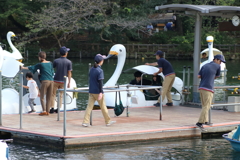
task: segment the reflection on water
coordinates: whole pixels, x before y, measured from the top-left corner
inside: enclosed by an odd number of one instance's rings
[[[10,155],[13,160],[21,160],[25,159],[28,160],[32,159],[51,160],[121,160],[125,159],[132,160],[208,160],[233,159],[240,160],[240,153],[234,151],[226,140],[222,138],[217,139],[184,139],[172,140],[149,142],[138,144],[128,144],[111,147],[101,147],[93,149],[87,150],[73,150],[64,152],[60,152],[28,146],[13,144],[15,145],[10,144]]]

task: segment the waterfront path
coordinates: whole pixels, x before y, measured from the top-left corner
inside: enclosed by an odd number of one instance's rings
[[[195,123],[197,122],[201,109],[197,108],[178,106],[169,107],[165,106],[163,108],[163,120],[159,121],[159,107],[151,107],[129,108],[129,117],[126,117],[126,109],[120,117],[114,117],[114,113],[113,109],[109,109],[109,113],[113,120],[118,122],[107,128],[104,122],[104,119],[100,110],[93,110],[93,126],[89,127],[82,127],[82,122],[84,115],[84,111],[71,111],[67,112],[67,121],[66,136],[63,136],[63,112],[60,113],[60,121],[57,121],[57,114],[51,114],[48,116],[40,116],[37,114],[23,114],[22,129],[19,129],[20,124],[19,119],[20,115],[3,115],[3,126],[0,127],[0,131],[8,133],[11,133],[13,139],[22,142],[38,143],[42,142],[47,146],[53,146],[63,148],[63,149],[75,147],[87,147],[105,144],[110,144],[123,142],[156,139],[176,137],[197,137],[201,136],[200,130],[195,127]],[[207,132],[227,132],[231,130],[240,123],[240,113],[236,113],[219,110],[212,110],[212,126],[206,126]],[[57,142],[58,146],[53,145],[55,140]]]

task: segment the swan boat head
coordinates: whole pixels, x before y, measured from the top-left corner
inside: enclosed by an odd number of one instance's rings
[[[19,51],[12,43],[11,39],[12,37],[16,37],[16,35],[11,31],[10,30],[7,34],[7,40],[9,44],[10,48],[11,46],[12,52],[13,53],[7,52],[9,51],[5,51],[6,55],[6,56],[10,56],[21,62],[23,58],[21,53]]]
[[[113,56],[117,56],[118,60],[116,68],[113,74],[110,79],[106,82],[104,86],[115,86],[122,72],[123,67],[125,63],[126,57],[126,49],[124,45],[120,44],[115,44],[117,45],[112,46],[107,57],[105,58],[107,59]]]
[[[121,44],[117,44],[113,46],[112,46],[107,57],[105,58],[107,59],[113,56],[117,56],[119,60],[120,59],[123,59],[124,58],[125,60],[126,56],[126,48]]]
[[[0,68],[2,71],[2,75],[5,77],[9,77],[11,78],[16,76],[16,75],[19,71],[19,66],[24,64],[20,63],[21,62],[23,58],[21,54],[12,43],[11,41],[11,37],[15,37],[15,34],[11,31],[7,33],[7,38],[9,45],[11,48],[13,52],[11,53],[5,50],[2,50],[2,46],[0,49]]]

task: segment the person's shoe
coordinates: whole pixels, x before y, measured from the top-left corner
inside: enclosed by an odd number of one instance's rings
[[[37,111],[34,110],[32,110],[28,112],[29,114]]]
[[[105,125],[108,126],[109,126],[117,122],[115,121],[110,121],[110,122]]]
[[[154,103],[154,106],[159,107],[160,107],[160,103],[158,101],[155,105]]]
[[[43,112],[38,115],[41,116],[49,115],[49,113],[47,112]]]
[[[35,105],[37,104],[33,103],[34,106],[37,106]]]
[[[202,123],[196,123],[196,126],[200,128],[203,128]]]
[[[85,127],[90,127],[90,124],[86,123],[82,123],[82,126]]]
[[[54,113],[54,108],[51,108],[49,113],[52,114]]]
[[[173,106],[173,103],[166,103],[167,106]]]
[[[57,113],[58,113],[58,109],[55,109],[54,112]]]
[[[198,123],[200,122],[196,123],[196,125],[201,131],[206,132],[208,130],[204,129],[204,128],[202,124],[203,123]]]

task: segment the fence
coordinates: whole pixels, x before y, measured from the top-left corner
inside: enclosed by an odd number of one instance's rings
[[[167,53],[167,58],[186,59],[192,59],[193,54],[193,50],[191,53],[186,53],[182,51],[179,47],[182,45],[178,44],[123,44],[126,48],[127,54],[127,58],[132,58],[136,59],[144,57],[145,58],[154,58],[153,53],[160,49],[161,50]],[[87,43],[83,43],[78,45],[79,51],[71,51],[71,54],[68,55],[69,58],[91,58],[98,53],[104,54],[107,55],[112,45],[112,44]],[[240,53],[240,45],[238,44],[214,44],[214,48],[221,50],[227,59],[231,56],[230,53],[233,54]],[[47,52],[47,56],[50,57],[58,57],[60,54],[56,51],[49,51],[51,52]],[[34,54],[29,54],[27,50],[24,54],[25,59],[29,56],[36,56],[37,52],[33,55]],[[203,45],[202,44],[201,49],[202,50],[208,47],[207,45]]]

